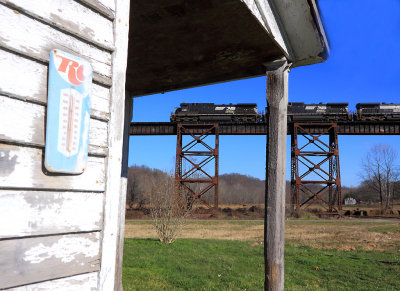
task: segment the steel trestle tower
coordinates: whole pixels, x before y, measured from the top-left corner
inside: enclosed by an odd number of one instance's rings
[[[176,154],[175,177],[175,187],[176,199],[185,192],[189,208],[196,200],[199,201],[209,209],[216,211],[218,208],[218,171],[219,149],[219,143],[218,124],[189,124],[177,123],[177,141]],[[214,192],[213,207],[201,197],[214,188]],[[205,166],[214,161],[215,166],[214,173],[208,173]],[[214,146],[206,143],[205,139],[211,135],[215,135],[215,141]],[[183,144],[183,135],[191,137],[188,143]],[[203,150],[192,150],[197,144]],[[184,170],[184,161],[188,163],[188,168]],[[196,184],[201,186],[196,188]]]
[[[342,214],[342,198],[341,187],[337,123],[293,123],[291,139],[291,190],[292,204],[296,213],[300,214],[301,210],[306,209],[317,202],[324,208],[328,214]],[[327,135],[330,137],[328,143],[322,138]],[[305,137],[299,140],[298,136]]]

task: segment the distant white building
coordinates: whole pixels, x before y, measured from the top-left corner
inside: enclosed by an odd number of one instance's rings
[[[356,205],[357,203],[356,199],[349,197],[344,199],[344,204],[347,205]]]

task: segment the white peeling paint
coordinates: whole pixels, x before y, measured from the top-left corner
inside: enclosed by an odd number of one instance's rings
[[[38,105],[9,98],[0,95],[0,115],[2,118],[2,122],[0,122],[0,139],[3,135],[9,138],[13,137],[17,140],[21,140],[24,139],[30,141],[40,141],[37,137],[37,133],[39,130],[43,132],[42,136],[44,136],[44,129],[42,124],[44,123],[44,107]],[[43,121],[40,127],[37,122],[38,122]],[[18,118],[22,117],[22,119]]]
[[[84,291],[93,291],[97,289],[98,273],[94,271],[94,273],[79,275],[66,278],[39,283],[11,289],[14,291],[46,291],[50,290],[65,291],[71,291],[75,290]]]
[[[94,71],[102,75],[111,77],[111,54],[79,40],[71,36],[42,23],[28,17],[5,6],[0,5],[0,36],[0,43],[10,48],[39,59],[43,61],[48,61],[50,50],[56,48],[65,50],[75,54],[83,55],[90,61]],[[20,25],[22,23],[25,25]]]
[[[42,282],[59,278],[64,278],[81,274],[97,272],[100,266],[100,236],[99,232],[83,233],[22,238],[15,240],[0,240],[0,289],[26,285],[38,282]],[[82,290],[76,288],[70,290]],[[78,281],[73,284],[78,285]]]
[[[56,233],[82,231],[93,231],[101,229],[102,223],[103,193],[67,193],[63,192],[59,193],[43,192],[18,191],[4,190],[0,195],[0,213],[14,223],[0,223],[0,238]]]
[[[92,109],[93,109],[107,113],[109,113],[110,107],[109,109],[110,103],[110,91],[109,89],[102,86],[100,86],[96,84],[92,84],[92,97],[91,101]]]
[[[2,65],[0,72],[0,91],[23,97],[41,98],[44,103],[46,100],[46,96],[40,96],[47,91],[46,89],[47,75],[47,67],[38,63],[25,59],[0,49],[0,62]]]
[[[44,104],[47,103],[47,66],[25,58],[13,54],[0,49],[0,61],[1,65],[0,76],[0,93],[7,94],[19,97],[23,99],[33,100]],[[110,92],[107,88],[93,83],[92,92],[91,104],[93,111],[92,115],[101,118],[107,117],[109,114],[109,108]]]
[[[22,101],[0,95],[0,116],[4,117],[4,121],[0,123],[0,140],[9,141],[26,144],[44,146],[45,144],[45,106]],[[89,152],[95,154],[105,155],[107,146],[107,122],[101,121],[94,119],[89,122],[89,114],[84,121],[90,126],[89,145]]]
[[[40,189],[42,188],[53,189],[67,189],[99,191],[103,191],[105,182],[105,169],[104,158],[88,157],[88,163],[86,171],[80,175],[76,175],[56,176],[48,175],[43,172],[42,165],[42,157],[43,153],[41,149],[25,147],[21,147],[10,145],[4,145],[0,143],[0,152],[5,152],[8,157],[7,161],[0,163],[0,186],[32,188]]]
[[[112,22],[90,9],[72,0],[6,0],[8,3],[21,7],[32,15],[47,22],[55,24],[73,34],[77,34],[90,41],[95,42],[108,48],[112,48],[113,40]]]
[[[99,0],[99,2],[100,2],[107,7],[114,11],[115,11],[115,0]]]
[[[98,290],[103,291],[114,290],[119,284],[120,277],[116,278],[118,271],[116,264],[122,265],[122,261],[117,260],[120,256],[119,252],[119,233],[121,221],[120,220],[120,213],[125,207],[124,198],[126,195],[126,188],[121,189],[121,176],[123,144],[125,119],[124,120],[125,110],[125,86],[127,62],[128,44],[130,1],[123,1],[119,0],[115,1],[116,7],[116,18],[114,22],[114,37],[115,41],[114,45],[117,49],[113,52],[112,77],[112,81],[110,109],[110,118],[108,136],[109,155],[106,162],[107,166],[106,175],[106,189],[104,212],[104,223],[102,245],[101,267]],[[123,236],[123,230],[120,235]]]
[[[103,193],[91,193],[87,191],[105,191],[105,158],[89,156],[87,169],[83,175],[65,176],[49,175],[42,167],[44,136],[44,114],[47,101],[47,83],[49,50],[57,48],[76,53],[91,62],[96,73],[95,80],[103,84],[110,84],[111,72],[111,52],[106,48],[113,48],[113,22],[88,6],[109,6],[114,10],[115,0],[88,0],[92,5],[84,5],[85,1],[65,0],[40,0],[36,1],[22,0],[0,0],[0,64],[0,115],[4,120],[0,125],[0,188],[5,189],[30,189],[26,190],[0,190],[0,289],[25,285],[14,290],[97,290],[100,265],[100,232],[103,227]],[[106,156],[108,143],[107,135],[110,103],[110,91],[107,87],[94,84],[92,97],[92,121],[89,115],[84,118],[90,125],[89,152]],[[69,190],[84,191],[73,193]],[[54,6],[45,8],[50,4]]]
[[[77,163],[76,170],[79,171],[79,169],[86,169],[87,154],[88,150],[87,145],[88,145],[88,141],[87,141],[89,133],[88,134],[89,128],[90,117],[88,113],[86,111],[83,122],[84,122],[84,129],[82,135],[82,144],[83,144],[85,148],[78,153],[78,159]]]
[[[99,243],[89,239],[79,237],[77,238],[63,237],[57,242],[49,246],[44,245],[43,243],[39,243],[38,245],[31,248],[24,253],[23,260],[29,262],[33,264],[38,264],[46,260],[54,258],[59,259],[64,263],[68,263],[78,258],[75,257],[83,255],[86,257],[94,257],[98,255],[98,249]],[[98,239],[98,233],[97,236]]]

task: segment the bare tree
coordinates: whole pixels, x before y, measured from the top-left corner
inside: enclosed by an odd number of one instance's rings
[[[134,204],[135,200],[139,194],[139,186],[138,177],[134,171],[128,171],[128,175],[127,194],[127,198],[126,200],[128,204],[130,209],[132,209]]]
[[[154,181],[151,189],[151,193],[149,193],[150,203],[149,207],[155,229],[161,242],[168,244],[172,243],[185,225],[187,216],[188,216],[189,212],[187,208],[187,198],[183,195],[179,195],[177,196],[174,190],[174,179],[171,174],[163,177],[158,177],[158,179]]]
[[[366,158],[362,161],[363,172],[361,176],[366,182],[379,196],[379,200],[381,209],[381,213],[385,213],[390,207],[392,203],[394,191],[394,186],[399,177],[399,171],[396,164],[397,160],[397,153],[395,149],[389,145],[376,145],[368,152]]]

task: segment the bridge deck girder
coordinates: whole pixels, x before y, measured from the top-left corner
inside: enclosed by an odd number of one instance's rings
[[[338,135],[400,135],[400,122],[386,122],[381,121],[377,122],[354,122],[338,123]],[[130,126],[130,135],[177,135],[177,124],[169,122],[133,122]],[[266,135],[268,130],[268,125],[264,123],[228,124],[224,123],[219,123],[219,135]],[[200,123],[196,131],[196,126],[192,126],[194,133],[199,134],[203,133],[204,129]],[[315,128],[309,128],[311,133],[321,133],[321,126],[316,124]],[[288,125],[288,135],[290,135],[292,126]]]

